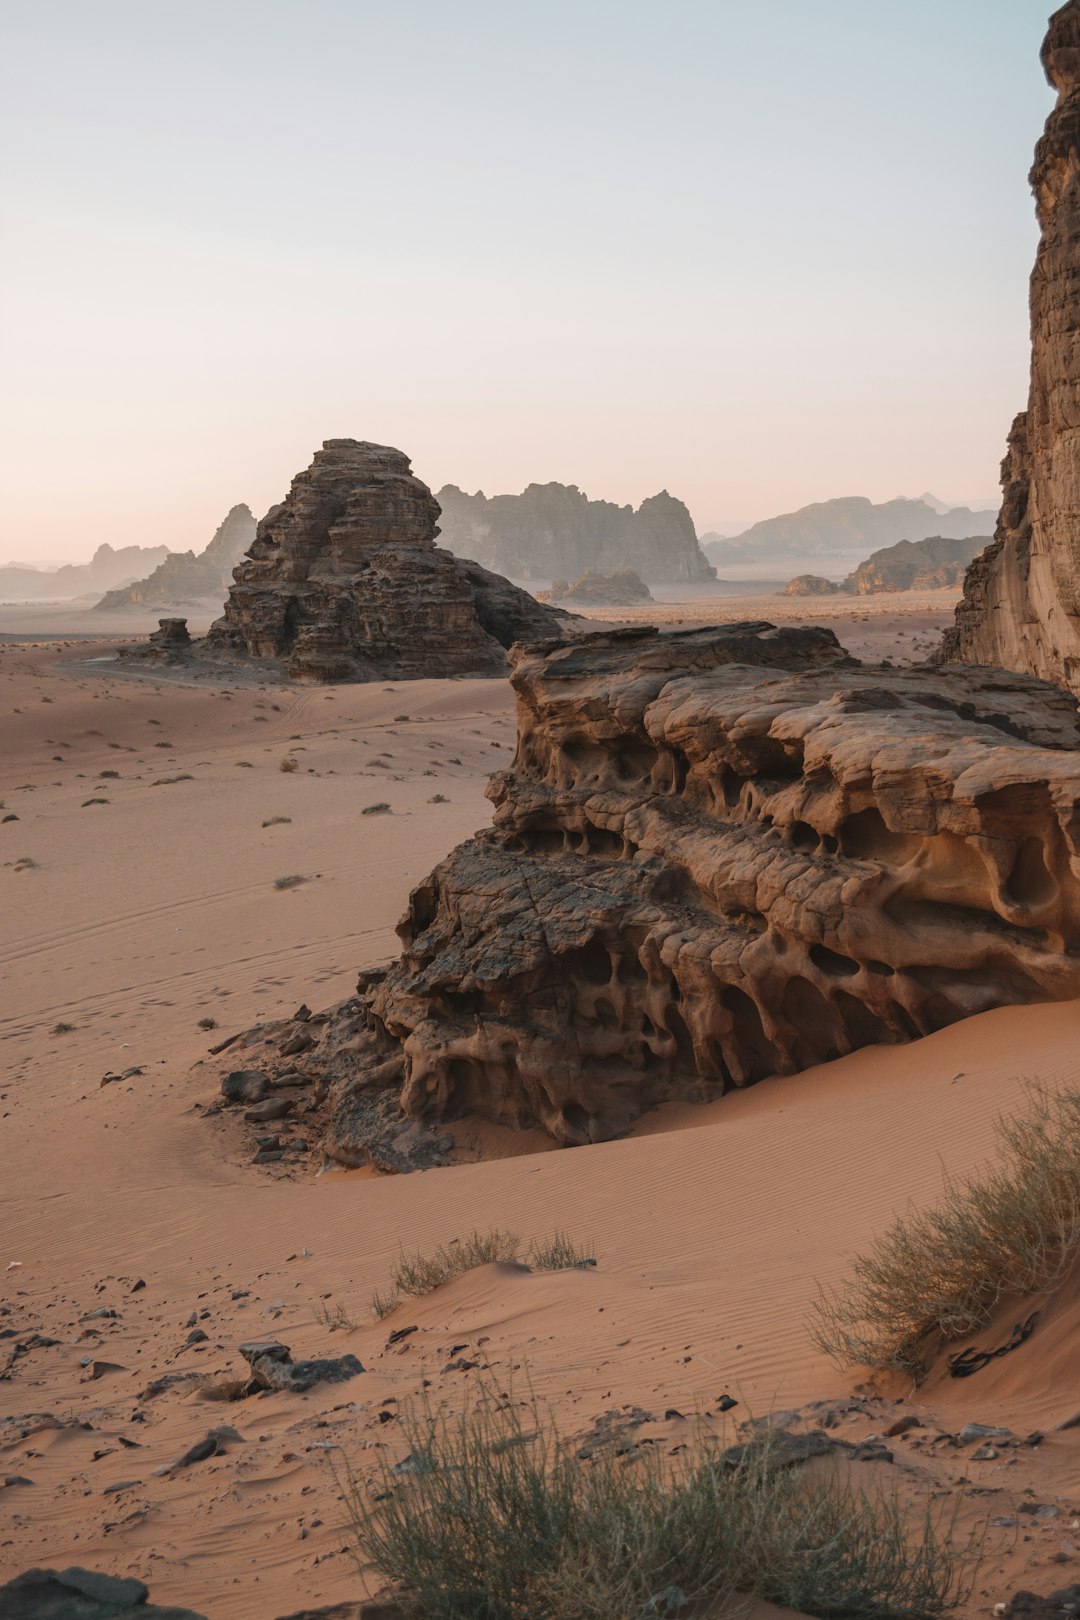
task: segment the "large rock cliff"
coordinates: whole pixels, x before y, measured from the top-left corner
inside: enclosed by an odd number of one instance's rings
[[[541,1126],[564,1145],[596,1141],[624,1131],[642,1111],[668,1099],[707,1099],[775,1073],[792,1072],[871,1043],[905,1041],[992,1006],[1080,996],[1080,730],[1073,698],[1030,677],[983,670],[888,669],[856,663],[826,630],[748,623],[672,635],[637,629],[515,650],[518,743],[511,769],[492,778],[495,824],[458,848],[414,891],[400,929],[402,956],[387,972],[363,975],[360,995],[302,1030],[305,1067],[329,1088],[325,1149],[347,1163],[363,1160],[379,1093],[418,1123],[473,1113],[516,1126]],[[283,1051],[296,1052],[295,1031],[284,1031]]]
[[[504,673],[506,647],[521,637],[560,633],[565,619],[518,588],[473,563],[465,564],[435,545],[440,509],[429,488],[411,472],[409,458],[397,449],[349,439],[327,440],[309,467],[294,479],[288,495],[261,520],[249,552],[236,568],[222,617],[214,623],[204,643],[194,643],[194,656],[262,660],[293,679],[324,681]]]
[[[684,503],[664,491],[643,501],[638,509],[586,497],[576,486],[531,484],[519,495],[470,495],[451,484],[439,491],[443,543],[457,555],[474,559],[488,567],[520,579],[574,579],[586,572],[615,573],[630,569],[651,581],[702,581],[715,576],[699,545],[690,514]]]
[[[256,522],[248,506],[242,503],[232,507],[202,552],[170,553],[149,576],[123,588],[109,591],[95,606],[99,610],[110,611],[132,606],[150,606],[181,604],[207,597],[223,600],[229,586],[233,571],[255,538]]]
[[[1080,0],[1072,0],[1053,15],[1042,52],[1043,66],[1059,96],[1037,147],[1030,176],[1041,235],[1030,286],[1032,350],[1028,408],[1013,423],[1002,468],[1003,499],[994,544],[969,568],[954,627],[947,632],[941,653],[945,660],[970,662],[1028,671],[1080,691],[1080,247]]]

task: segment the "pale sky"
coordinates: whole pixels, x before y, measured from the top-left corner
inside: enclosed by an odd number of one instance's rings
[[[687,501],[698,524],[751,519],[856,492],[880,500],[930,489],[949,501],[992,495],[1009,422],[1027,398],[1027,284],[1036,238],[1026,170],[1052,98],[1037,61],[1050,0],[390,0],[1,0],[0,114],[3,130],[3,419],[0,423],[0,560],[83,560],[100,541],[201,549],[230,505],[245,500],[261,516],[325,437],[352,436],[400,446],[433,489],[448,481],[493,494],[556,478],[621,503],[667,488]]]

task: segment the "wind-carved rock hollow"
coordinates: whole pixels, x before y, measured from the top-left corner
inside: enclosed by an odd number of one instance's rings
[[[512,767],[490,781],[495,824],[459,847],[414,891],[399,929],[403,954],[391,968],[362,975],[358,995],[305,1028],[307,1067],[328,1086],[327,1153],[348,1163],[364,1162],[376,1094],[421,1123],[474,1114],[519,1127],[540,1126],[562,1144],[595,1142],[624,1132],[641,1112],[668,1099],[712,1100],[728,1089],[831,1059],[867,1044],[906,1041],[988,1008],[1080,995],[1080,728],[1075,700],[1039,680],[985,669],[897,669],[858,664],[828,630],[749,623],[668,635],[637,629],[515,649],[518,744]]]
[[[941,654],[946,660],[993,664],[1031,672],[1080,692],[1080,545],[1076,520],[1080,487],[1080,436],[1077,432],[1078,344],[1080,337],[1080,0],[1072,0],[1053,14],[1042,50],[1042,64],[1058,98],[1036,150],[1030,177],[1041,234],[1030,289],[1032,349],[1028,408],[1013,422],[1001,471],[1003,499],[994,542],[968,569],[954,627],[946,633]]]

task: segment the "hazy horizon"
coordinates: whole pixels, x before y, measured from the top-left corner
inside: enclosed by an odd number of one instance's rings
[[[8,0],[4,73],[7,352],[1,554],[45,565],[87,559],[101,542],[201,550],[233,503],[265,512],[326,437],[350,436],[399,445],[424,481],[498,493],[554,480],[633,505],[664,487],[687,502],[699,529],[739,525],[848,493],[883,501],[928,490],[958,504],[992,496],[1009,424],[1028,392],[1027,280],[1037,237],[1025,173],[1052,98],[1037,62],[1048,6],[1027,0],[913,0],[901,15],[842,0],[751,7],[722,0],[566,0],[370,3],[365,0],[164,0],[150,9],[131,0]]]

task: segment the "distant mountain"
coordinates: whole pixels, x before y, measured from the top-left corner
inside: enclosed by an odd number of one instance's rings
[[[470,558],[499,573],[520,580],[576,579],[585,572],[615,573],[633,569],[646,581],[694,581],[711,579],[715,572],[703,554],[687,507],[665,490],[643,501],[638,509],[588,497],[575,486],[530,484],[520,495],[470,495],[450,484],[436,494],[441,508],[440,543],[457,556]]]
[[[117,549],[105,543],[98,547],[89,564],[67,565],[49,571],[17,566],[0,567],[0,600],[58,600],[110,589],[131,581],[155,567],[170,554],[165,546],[148,547],[130,546]]]
[[[224,600],[232,580],[233,571],[255,538],[256,522],[248,506],[242,503],[232,507],[203,552],[170,553],[149,576],[119,589],[108,591],[95,606],[96,610],[114,610],[136,605],[145,606],[182,605],[193,600],[210,597]]]
[[[916,589],[929,589],[961,585],[967,566],[991,543],[992,535],[958,537],[930,536],[915,542],[903,540],[874,552],[840,583],[812,574],[801,574],[791,580],[783,593],[792,596],[869,595]]]
[[[722,571],[725,564],[766,563],[781,559],[809,558],[881,548],[903,540],[914,541],[933,536],[958,539],[995,530],[997,511],[959,507],[940,512],[925,500],[898,499],[874,505],[867,497],[854,496],[814,503],[794,512],[761,521],[736,537],[711,541],[708,536],[701,537],[706,557]]]

